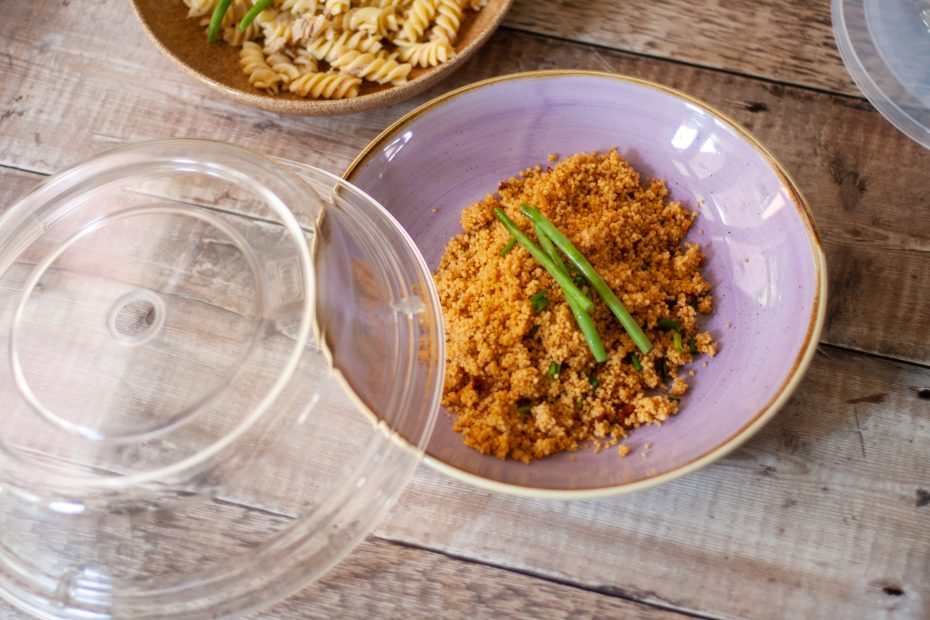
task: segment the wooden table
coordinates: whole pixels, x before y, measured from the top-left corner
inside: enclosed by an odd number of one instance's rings
[[[477,490],[421,466],[399,503],[361,547],[322,580],[261,615],[267,618],[392,617],[881,618],[930,618],[930,154],[893,128],[863,99],[844,69],[834,45],[827,0],[666,0],[516,1],[507,19],[486,47],[452,78],[413,100],[374,112],[334,118],[285,117],[241,107],[198,85],[163,58],[143,34],[127,3],[110,0],[0,2],[0,209],[47,175],[119,143],[170,137],[215,138],[340,172],[363,146],[396,117],[444,91],[489,76],[543,68],[595,69],[639,76],[684,90],[716,106],[754,132],[786,165],[811,203],[824,241],[830,272],[830,298],[824,338],[805,380],[788,406],[748,444],[712,467],[652,490],[601,501],[559,502],[526,500]],[[0,616],[20,617],[4,604]]]

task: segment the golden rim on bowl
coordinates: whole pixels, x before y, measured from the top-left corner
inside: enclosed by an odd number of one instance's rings
[[[606,72],[575,70],[545,70],[519,73],[486,79],[454,90],[427,102],[400,118],[377,136],[355,159],[342,175],[345,180],[352,182],[354,173],[367,161],[396,133],[416,118],[466,93],[502,82],[563,76],[584,76],[617,80],[658,90],[700,107],[726,123],[757,150],[789,191],[808,234],[815,271],[815,296],[804,341],[786,378],[775,394],[747,423],[721,444],[670,471],[633,481],[611,486],[576,489],[556,489],[518,485],[485,478],[439,459],[426,448],[426,462],[437,470],[484,489],[515,495],[551,499],[581,499],[605,497],[647,489],[695,471],[729,454],[760,430],[788,400],[797,388],[815,353],[825,319],[827,288],[825,257],[809,205],[784,167],[754,135],[718,109],[686,93],[648,80]]]

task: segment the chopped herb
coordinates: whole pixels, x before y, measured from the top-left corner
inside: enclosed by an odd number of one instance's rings
[[[679,323],[673,320],[665,318],[660,318],[658,321],[658,325],[661,327],[678,331],[681,331],[682,327]]]
[[[587,378],[592,387],[595,389],[600,385],[600,381],[593,375],[588,373]]]
[[[668,399],[671,401],[679,401],[680,399],[678,396],[670,393],[668,395]]]
[[[534,312],[539,313],[549,305],[550,301],[545,290],[542,290],[530,297],[531,304]]]
[[[561,369],[561,365],[555,362],[551,362],[545,376],[551,378],[555,378],[559,373]]]
[[[640,268],[643,272],[644,271],[648,270],[650,265],[649,264],[649,263],[645,261],[640,265]]]
[[[697,355],[699,352],[696,345],[696,338],[697,337],[693,336],[688,339],[687,343],[689,350],[692,355]]]
[[[574,405],[575,409],[581,409],[583,406],[584,402],[584,398],[583,397],[576,401]]]
[[[535,336],[539,329],[539,325],[537,324],[533,324],[527,334],[527,337],[531,338],[535,337]]]
[[[499,256],[503,257],[507,255],[513,248],[517,242],[516,238],[511,237],[507,244],[499,251]]]
[[[680,333],[676,330],[673,334],[673,344],[676,350],[681,351],[679,352],[684,352],[684,349],[682,345],[682,339]]]
[[[531,405],[518,406],[517,411],[520,413],[530,413],[532,409]]]
[[[630,353],[630,359],[631,363],[637,372],[642,372],[643,368],[638,355],[635,353]]]
[[[659,373],[660,377],[663,381],[667,379],[667,370],[666,361],[664,357],[659,357],[656,361],[656,366]]]

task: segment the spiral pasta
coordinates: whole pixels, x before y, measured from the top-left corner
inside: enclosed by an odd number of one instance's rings
[[[387,36],[392,32],[398,30],[399,24],[395,7],[360,7],[351,9],[346,15],[343,23],[346,29],[367,32],[373,35]]]
[[[296,15],[313,14],[317,13],[320,4],[318,0],[279,0],[280,9],[283,11],[288,11]]]
[[[449,43],[443,40],[437,40],[418,43],[405,44],[398,47],[398,54],[400,59],[413,65],[423,67],[436,66],[447,61],[454,54],[453,49]]]
[[[240,54],[240,64],[245,72],[249,77],[250,84],[256,87],[270,90],[275,93],[279,91],[280,77],[267,62],[261,47],[252,41],[247,41],[243,44]]]
[[[212,13],[218,1],[219,0],[183,0],[185,4],[189,8],[188,15],[189,18],[203,16]]]
[[[398,85],[405,83],[420,71],[449,61],[455,54],[454,43],[459,36],[466,9],[480,10],[488,0],[274,0],[240,31],[238,27],[257,0],[233,0],[220,23],[220,32],[226,44],[240,47],[240,64],[251,86],[270,94],[327,99],[354,97],[363,92],[363,84]],[[220,0],[181,0],[188,15],[206,28]]]
[[[325,4],[324,13],[329,16],[334,16],[347,12],[350,6],[350,0],[325,0]]]
[[[430,33],[430,39],[436,41],[443,41],[448,44],[454,43],[461,25],[461,21],[464,15],[464,12],[460,4],[459,0],[438,0],[435,21]]]
[[[427,27],[431,24],[436,12],[436,0],[413,0],[404,17],[401,30],[398,39],[402,41],[411,42],[416,42],[422,37]]]
[[[379,39],[363,32],[351,32],[347,31],[337,35],[329,35],[317,39],[310,43],[306,48],[311,55],[320,60],[332,63],[342,50],[347,49],[363,52],[375,53],[382,49],[382,45]]]
[[[357,96],[359,87],[362,79],[337,72],[318,73],[304,74],[292,82],[289,87],[290,91],[305,97],[310,96],[316,98],[337,99],[353,97]]]
[[[345,73],[382,84],[389,83],[395,85],[401,84],[407,81],[407,77],[411,70],[411,65],[406,63],[398,63],[393,57],[360,52],[356,50],[344,50],[331,62],[332,66]]]

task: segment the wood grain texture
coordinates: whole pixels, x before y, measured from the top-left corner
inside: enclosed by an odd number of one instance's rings
[[[930,349],[923,344],[930,327],[930,287],[920,284],[930,280],[930,226],[922,216],[930,207],[930,153],[904,137],[861,100],[824,94],[681,65],[536,38],[504,30],[496,34],[478,56],[447,82],[410,101],[364,114],[334,118],[306,119],[279,116],[238,106],[198,86],[175,68],[146,42],[128,7],[102,2],[62,7],[39,2],[0,23],[0,40],[7,42],[0,69],[0,163],[47,173],[121,143],[168,137],[216,138],[335,171],[343,170],[361,148],[393,119],[449,88],[491,76],[525,70],[559,68],[595,69],[636,75],[676,87],[704,99],[753,131],[789,169],[812,205],[827,251],[830,293],[825,342],[923,363],[930,362]],[[894,298],[894,304],[865,303]]]
[[[667,0],[660,2],[637,0],[589,2],[516,0],[504,23],[518,29],[655,57],[672,59],[738,73],[860,96],[860,92],[845,69],[838,52],[831,25],[829,0],[763,0],[759,1],[683,0]]]
[[[482,492],[421,467],[399,503],[370,541],[321,582],[269,611],[265,617],[436,616],[451,610],[465,616],[578,615],[621,616],[658,613],[638,606],[624,607],[613,594],[709,617],[930,618],[930,370],[825,346],[790,405],[750,443],[718,464],[659,488],[609,500],[568,503],[525,500]],[[839,345],[927,363],[930,296],[929,154],[906,139],[861,100],[532,36],[505,29],[452,79],[406,103],[350,117],[319,119],[286,118],[237,106],[197,85],[173,67],[145,39],[128,6],[114,0],[24,3],[0,21],[0,165],[47,173],[120,143],[167,137],[216,138],[339,172],[381,128],[416,105],[454,86],[502,73],[545,68],[586,68],[627,73],[675,86],[710,102],[755,132],[787,166],[812,204],[829,256],[831,295],[825,341]],[[754,3],[704,1],[693,3],[570,3],[583,17],[566,17],[565,2],[515,2],[510,25],[694,63],[851,93],[826,41],[826,2]],[[0,206],[4,207],[36,181],[36,174],[0,168]],[[616,25],[635,18],[642,40]],[[388,543],[384,540],[437,550],[439,554]],[[444,553],[511,570],[448,558]],[[579,585],[584,590],[554,584],[550,579]]]
[[[477,490],[422,467],[394,510],[376,532],[382,538],[410,542],[656,604],[720,618],[926,618],[930,613],[930,468],[926,447],[930,441],[930,401],[917,390],[930,388],[930,370],[829,348],[818,353],[798,393],[781,413],[747,445],[715,465],[655,489],[606,500],[570,502],[519,499]],[[648,458],[636,453],[626,458]]]
[[[655,489],[610,500],[571,503],[522,500],[474,489],[422,467],[392,513],[377,531],[379,537],[577,585],[586,589],[712,617],[867,617],[921,618],[930,612],[930,540],[927,520],[930,508],[930,463],[925,454],[930,435],[930,369],[828,347],[819,352],[796,397],[752,442],[715,466]],[[38,174],[0,169],[0,200],[32,183]],[[364,605],[386,605],[395,599],[371,594]],[[406,588],[427,588],[426,572]],[[411,607],[397,607],[405,614],[420,608],[411,601]]]
[[[450,618],[525,618],[570,619],[625,618],[633,620],[685,620],[681,614],[497,568],[452,558],[439,553],[408,547],[370,537],[346,559],[320,580],[267,610],[248,616],[256,620],[289,620],[347,618],[394,618],[417,619]],[[0,618],[7,620],[26,619],[26,615],[0,599]]]

